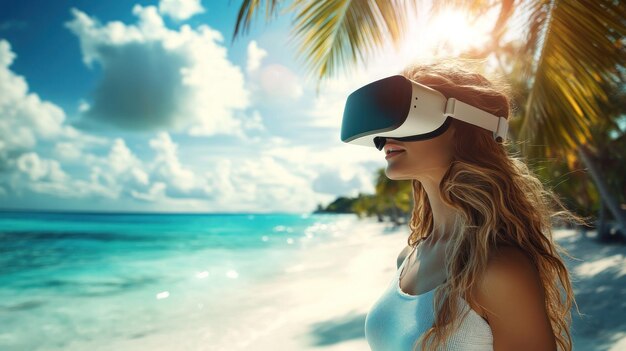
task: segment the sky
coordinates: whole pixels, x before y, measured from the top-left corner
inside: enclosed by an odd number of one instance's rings
[[[341,119],[346,96],[364,84],[397,73],[410,61],[428,58],[438,38],[432,30],[424,31],[425,17],[416,14],[408,41],[396,49],[389,45],[350,72],[323,81],[319,94],[296,54],[296,45],[288,42],[291,31],[291,15],[282,15],[267,24],[261,12],[248,32],[231,41],[240,1],[214,0],[92,1],[0,0],[0,209],[166,212],[269,212],[308,213],[321,204],[326,205],[339,196],[356,196],[360,193],[374,193],[374,173],[387,165],[381,150],[340,142]],[[480,31],[486,32],[489,20],[470,39],[468,28],[450,26],[450,21],[443,21],[437,33],[446,32],[457,39],[480,44]]]

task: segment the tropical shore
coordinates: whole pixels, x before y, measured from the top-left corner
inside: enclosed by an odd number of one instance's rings
[[[358,220],[354,219],[332,230],[334,237],[301,250],[293,261],[286,263],[283,273],[266,280],[225,293],[212,306],[205,306],[203,314],[170,322],[171,329],[156,330],[133,339],[113,340],[106,345],[99,343],[88,345],[90,350],[136,350],[140,349],[161,350],[201,350],[234,351],[244,350],[301,351],[367,351],[369,347],[364,337],[364,324],[367,311],[388,286],[396,271],[396,256],[406,244],[408,228],[404,226],[393,228],[389,223],[379,223],[373,219]],[[626,260],[626,246],[604,245],[594,241],[594,231],[583,235],[575,230],[559,229],[554,231],[555,239],[578,260],[565,259],[572,275],[577,301],[582,317],[578,315],[574,305],[572,331],[575,350],[614,351],[626,349]]]
[[[302,255],[301,261],[291,267],[291,272],[275,282],[268,282],[267,294],[262,297],[260,310],[267,309],[266,318],[273,322],[249,330],[250,335],[256,333],[240,346],[239,350],[310,350],[341,351],[369,350],[363,331],[365,317],[370,307],[387,286],[395,271],[395,258],[406,243],[407,228],[401,227],[394,229],[387,224],[382,224],[371,221],[362,221],[359,228],[354,228],[352,236],[339,239],[333,243]],[[582,233],[569,229],[558,229],[554,231],[556,241],[578,260],[565,258],[572,277],[579,310],[585,316],[578,316],[575,305],[572,310],[574,350],[618,351],[626,349],[626,260],[626,247],[621,245],[606,245],[597,243],[594,239],[595,232]]]

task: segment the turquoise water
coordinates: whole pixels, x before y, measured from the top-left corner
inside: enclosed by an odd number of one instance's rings
[[[333,237],[332,224],[351,215],[217,214],[213,215],[185,214],[112,214],[0,212],[0,350],[55,350],[86,349],[84,345],[106,345],[107,340],[119,338],[138,338],[165,330],[171,330],[198,320],[219,323],[218,317],[235,311],[220,311],[223,297],[281,273],[300,251],[328,240]]]

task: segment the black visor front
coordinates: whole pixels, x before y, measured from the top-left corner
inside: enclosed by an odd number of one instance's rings
[[[365,135],[393,130],[403,124],[410,110],[412,91],[411,82],[401,75],[395,75],[371,83],[360,88],[349,95],[346,102],[343,116],[341,132],[341,141],[348,142]]]

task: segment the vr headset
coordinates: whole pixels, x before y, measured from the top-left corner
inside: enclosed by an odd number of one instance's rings
[[[387,138],[402,141],[413,141],[430,139],[442,134],[449,128],[451,117],[483,128],[492,131],[496,142],[505,141],[509,123],[505,117],[499,117],[453,98],[447,99],[442,93],[427,86],[420,84],[400,75],[394,75],[368,84],[351,93],[347,99],[343,115],[341,131],[341,140],[346,143],[367,146],[375,146],[378,150],[382,150]]]

